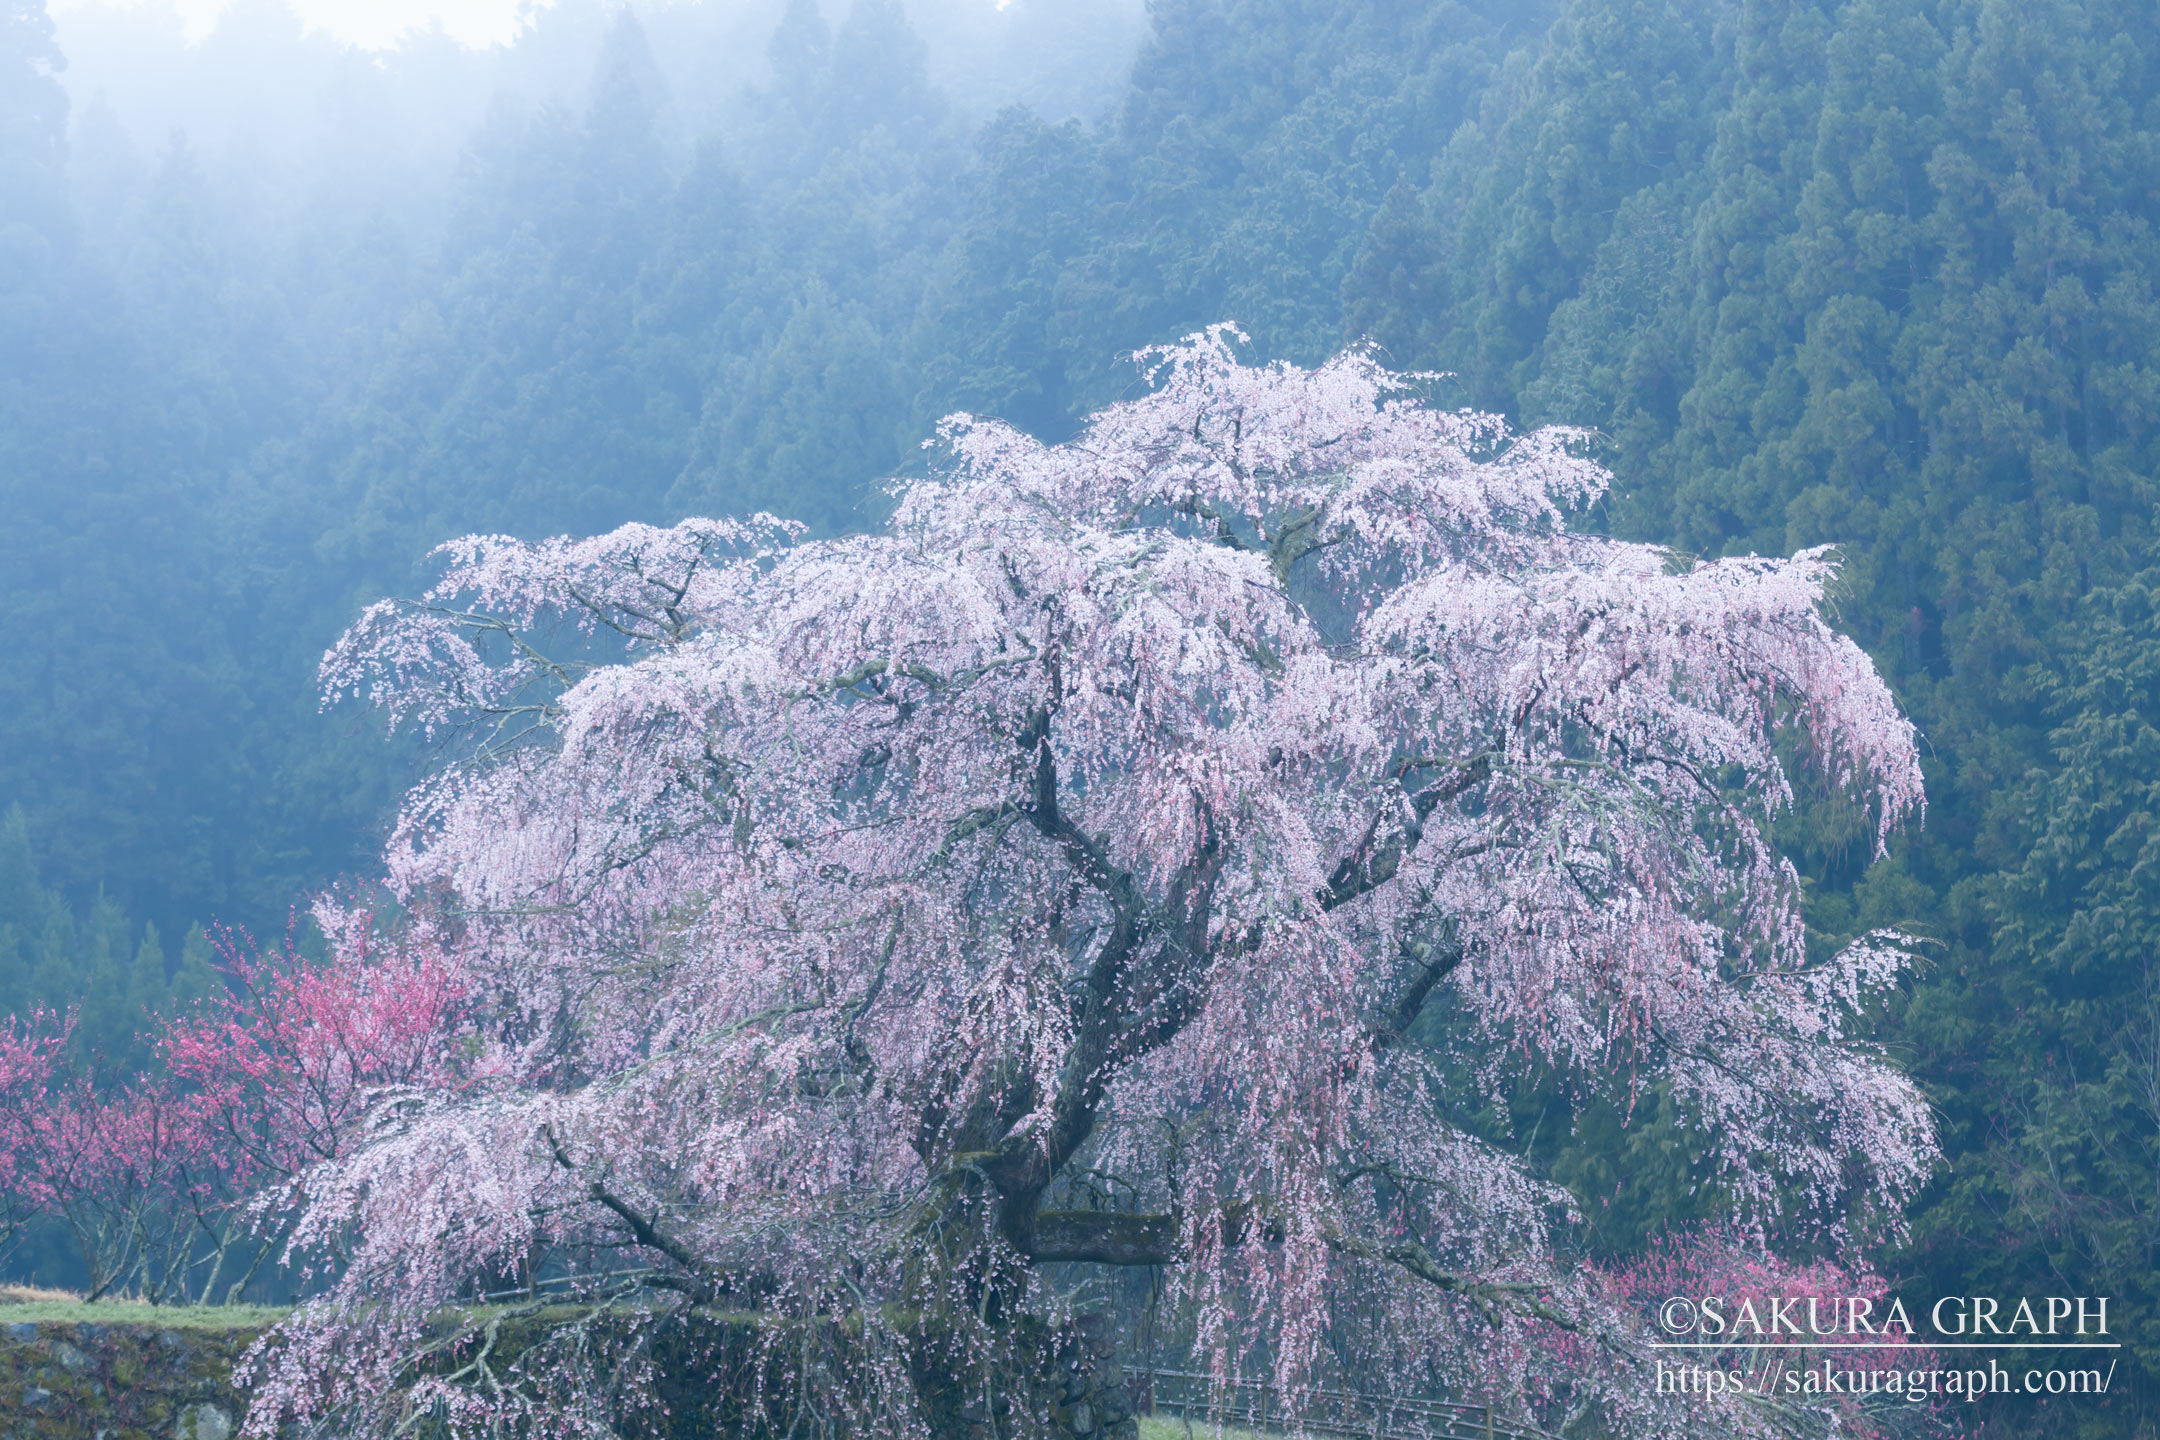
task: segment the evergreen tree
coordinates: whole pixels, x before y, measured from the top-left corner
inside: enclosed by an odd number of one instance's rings
[[[66,242],[70,228],[64,170],[67,140],[68,98],[57,77],[67,62],[54,42],[54,29],[43,0],[5,0],[0,5],[0,245],[8,263],[0,268],[10,289],[51,263],[51,251]]]

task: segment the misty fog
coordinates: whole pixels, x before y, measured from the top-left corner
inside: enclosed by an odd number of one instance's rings
[[[114,226],[131,178],[182,136],[222,206],[377,212],[424,242],[440,224],[451,178],[480,126],[550,111],[577,116],[591,104],[609,32],[627,13],[644,32],[655,135],[678,170],[702,138],[756,144],[756,96],[774,83],[769,43],[786,8],[780,0],[687,0],[632,6],[598,0],[564,0],[536,9],[513,43],[486,49],[463,46],[435,26],[380,52],[343,45],[275,0],[236,0],[199,41],[190,44],[178,12],[155,4],[109,5],[92,2],[64,7],[53,16],[70,106],[71,171],[90,231]],[[930,81],[948,101],[951,122],[964,130],[1013,104],[1051,120],[1107,118],[1146,28],[1141,0],[1018,0],[1001,8],[987,0],[915,0],[903,8]],[[846,5],[829,3],[822,18],[832,27],[845,21]]]

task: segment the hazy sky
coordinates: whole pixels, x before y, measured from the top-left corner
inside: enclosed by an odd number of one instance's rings
[[[310,28],[318,28],[347,43],[371,49],[388,48],[403,31],[439,22],[448,34],[468,45],[481,47],[510,41],[531,9],[543,8],[548,0],[290,0],[291,6]],[[191,41],[202,39],[233,0],[137,0],[136,8],[178,11]],[[61,15],[84,4],[86,0],[53,0],[51,10]]]

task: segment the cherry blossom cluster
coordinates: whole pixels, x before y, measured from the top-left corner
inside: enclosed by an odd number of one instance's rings
[[[1140,356],[1150,386],[1052,447],[989,419],[951,417],[881,532],[820,541],[767,517],[531,543],[498,536],[454,541],[430,594],[372,607],[323,662],[325,695],[365,697],[401,723],[472,742],[407,797],[384,862],[400,923],[332,916],[341,966],[400,977],[395,1015],[340,990],[302,1028],[335,1040],[333,1064],[282,1038],[276,1062],[326,1077],[250,1144],[285,1172],[291,1245],[340,1257],[335,1285],[256,1356],[253,1432],[332,1415],[353,1435],[415,1421],[598,1435],[653,1398],[592,1348],[628,1314],[654,1334],[699,1305],[757,1312],[780,1358],[866,1434],[920,1434],[929,1373],[992,1389],[1013,1315],[1057,1311],[1066,1265],[1162,1265],[1220,1374],[1262,1365],[1294,1397],[1326,1372],[1330,1337],[1357,1326],[1422,1383],[1475,1383],[1539,1325],[1639,1357],[1640,1319],[1564,1255],[1567,1198],[1449,1117],[1466,1111],[1426,1045],[1435,1026],[1496,1058],[1531,1056],[1609,1088],[1662,1084],[1698,1119],[1747,1224],[1811,1224],[1851,1242],[1857,1217],[1892,1224],[1936,1153],[1923,1100],[1855,1026],[1904,961],[1896,936],[1823,957],[1806,944],[1798,878],[1769,835],[1802,765],[1873,813],[1878,845],[1923,803],[1913,734],[1865,654],[1824,618],[1828,554],[1696,562],[1566,525],[1607,483],[1569,431],[1515,434],[1493,416],[1442,410],[1357,350],[1314,369],[1245,365],[1223,326]],[[445,1308],[520,1276],[589,1304],[523,1357],[474,1328],[444,1350],[429,1338]],[[1510,1390],[1522,1407],[1564,1392],[1637,1429],[1668,1424],[1590,1377]],[[1707,1422],[1730,1434],[1767,1424],[1737,1409]]]

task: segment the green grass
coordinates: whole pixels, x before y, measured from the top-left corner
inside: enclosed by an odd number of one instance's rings
[[[1192,1440],[1273,1440],[1274,1432],[1263,1432],[1258,1435],[1249,1430],[1230,1428],[1219,1431],[1203,1419],[1193,1418],[1188,1432],[1186,1421],[1177,1415],[1157,1415],[1139,1417],[1139,1440],[1187,1440],[1188,1433]]]
[[[107,1300],[92,1303],[70,1298],[55,1298],[0,1304],[0,1325],[23,1323],[127,1325],[182,1330],[262,1329],[283,1318],[289,1312],[281,1307],[245,1306],[153,1306],[139,1301]]]

